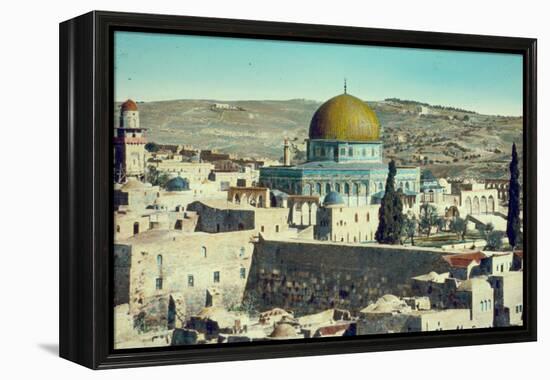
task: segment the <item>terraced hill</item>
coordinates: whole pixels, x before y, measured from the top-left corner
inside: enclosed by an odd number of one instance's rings
[[[459,176],[477,178],[505,178],[508,174],[507,169],[512,142],[517,142],[520,153],[522,145],[522,118],[479,114],[464,110],[396,99],[387,99],[383,101],[368,102],[381,120],[386,158],[394,158],[400,164],[410,164],[428,167],[438,176]],[[148,140],[160,143],[187,144],[203,149],[215,148],[221,151],[248,157],[278,159],[282,156],[282,139],[288,136],[293,143],[298,159],[303,157],[310,119],[320,103],[303,99],[275,101],[246,101],[180,100],[139,103],[141,123],[148,131]]]

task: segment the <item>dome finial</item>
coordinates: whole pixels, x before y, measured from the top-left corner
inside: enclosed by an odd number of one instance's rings
[[[347,94],[347,82],[345,77],[344,80],[344,94]]]

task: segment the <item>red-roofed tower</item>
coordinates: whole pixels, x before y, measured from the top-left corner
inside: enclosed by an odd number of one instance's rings
[[[140,127],[139,118],[139,113],[137,105],[133,100],[128,99],[120,107],[119,125],[116,129],[116,133],[114,139],[115,177],[115,181],[120,182],[124,182],[128,177],[143,178],[145,174],[145,144],[147,143],[144,133],[145,129]]]

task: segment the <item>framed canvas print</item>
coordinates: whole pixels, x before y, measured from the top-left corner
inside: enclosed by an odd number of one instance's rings
[[[536,337],[536,40],[532,39],[124,13],[92,12],[60,24],[60,242],[60,356],[92,368],[107,368],[465,345],[533,341]]]

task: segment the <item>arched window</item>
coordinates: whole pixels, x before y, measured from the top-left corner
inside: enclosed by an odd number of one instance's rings
[[[347,195],[351,194],[350,193],[350,187],[348,183],[344,184],[344,193]]]
[[[331,186],[328,182],[325,186],[325,193],[328,194],[331,190]]]
[[[315,187],[316,191],[317,194],[321,194],[321,185],[320,183],[316,183]]]
[[[369,222],[370,222],[370,213],[367,212],[366,217],[366,221]]]
[[[480,301],[480,307],[481,311],[484,311],[484,305],[483,301]]]
[[[335,186],[335,191],[339,193],[341,192],[341,186],[338,182]]]
[[[201,249],[201,253],[202,257],[206,258],[207,256],[207,248],[204,246],[202,246]]]
[[[353,195],[357,195],[359,191],[358,186],[357,184],[353,184],[352,187],[352,193]]]
[[[405,188],[406,190],[410,190],[409,182],[405,182]]]
[[[472,212],[472,202],[470,197],[467,197],[465,201],[466,212],[467,214],[471,214]]]
[[[160,269],[161,268],[163,263],[163,259],[162,255],[157,255],[157,267]]]
[[[491,194],[488,199],[488,208],[487,212],[490,213],[494,213],[495,211],[495,205],[494,198]]]
[[[357,213],[355,213],[355,222],[358,223],[359,222],[359,218]]]
[[[120,233],[121,230],[120,225],[116,225],[116,232],[119,233]]]
[[[473,199],[472,210],[472,214],[476,215],[479,214],[480,208],[479,198],[476,195]]]
[[[134,235],[137,235],[139,232],[139,222],[135,222],[133,226],[133,231]]]

